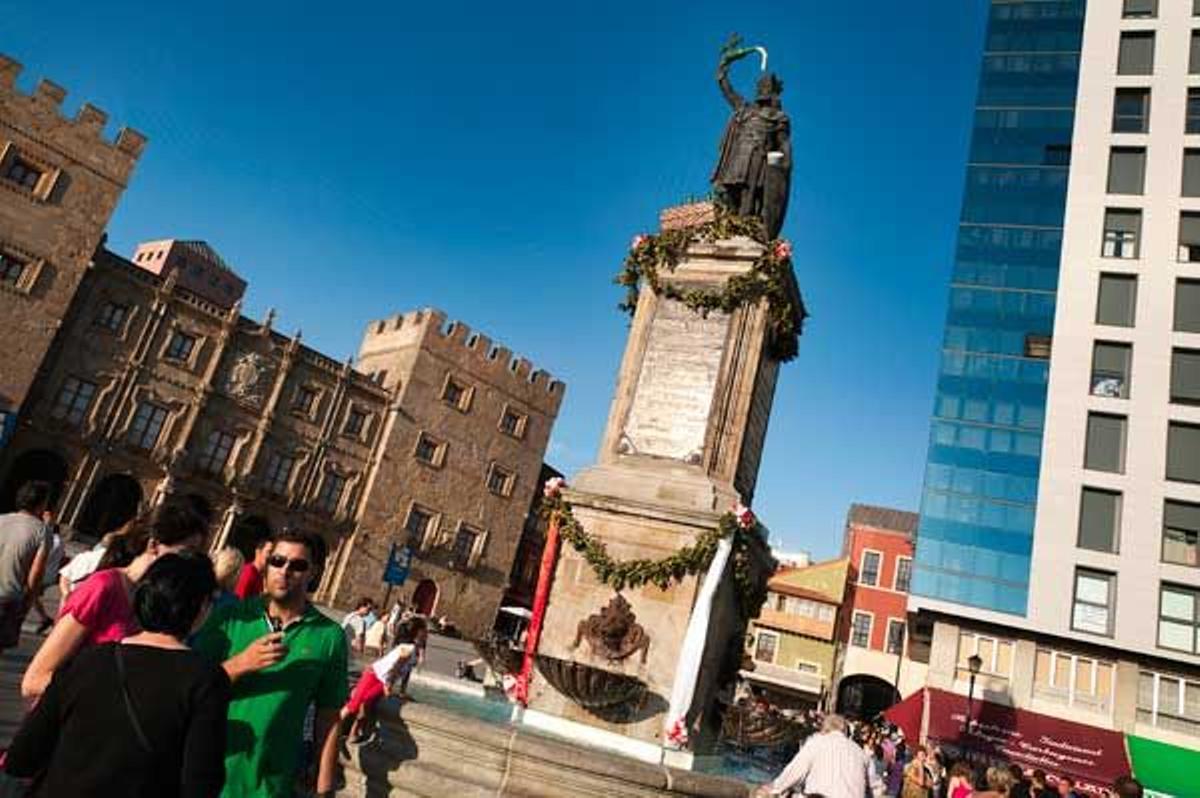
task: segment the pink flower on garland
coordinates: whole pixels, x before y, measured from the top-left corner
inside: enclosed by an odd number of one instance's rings
[[[754,525],[756,521],[755,515],[751,510],[740,503],[733,508],[733,513],[738,526],[744,529],[751,529]]]
[[[644,246],[648,240],[647,235],[636,235],[631,242],[631,250],[637,250]]]
[[[666,732],[666,738],[669,743],[678,748],[685,748],[688,744],[688,733],[683,716],[676,719]]]
[[[774,253],[777,260],[786,260],[791,258],[793,250],[791,244],[786,240],[780,240],[775,244]]]
[[[545,498],[549,499],[558,497],[560,495],[562,488],[566,486],[565,480],[561,477],[554,477],[547,480],[544,486],[543,493]]]

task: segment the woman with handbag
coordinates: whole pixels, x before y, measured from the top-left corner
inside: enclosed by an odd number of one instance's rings
[[[8,750],[5,771],[11,776],[32,779],[31,798],[128,796],[132,798],[216,798],[223,788],[226,717],[231,688],[224,670],[187,647],[183,642],[200,626],[206,615],[217,583],[209,558],[194,552],[160,555],[139,580],[131,601],[142,631],[124,639],[87,648],[56,672],[40,701],[19,729]]]

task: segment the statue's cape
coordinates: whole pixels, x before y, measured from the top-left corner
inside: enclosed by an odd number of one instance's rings
[[[779,125],[788,125],[790,121],[786,112],[781,109],[768,106],[756,106],[748,103],[744,103],[730,115],[721,139],[717,163],[710,178],[710,182],[718,182],[726,164],[731,156],[738,126],[742,123],[743,117],[748,111],[752,111]]]
[[[725,165],[730,157],[739,119],[738,118],[740,110],[730,115],[722,137],[719,149],[719,156],[713,172],[710,178],[710,182],[718,182]]]

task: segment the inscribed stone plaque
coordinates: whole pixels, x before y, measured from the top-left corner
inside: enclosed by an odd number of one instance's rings
[[[676,300],[659,300],[655,316],[651,323],[643,361],[620,445],[623,453],[645,454],[697,463],[702,459],[704,438],[730,320],[726,314],[712,311],[705,319]]]

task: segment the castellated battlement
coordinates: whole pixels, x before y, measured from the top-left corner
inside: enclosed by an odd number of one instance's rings
[[[536,369],[528,359],[513,354],[510,349],[495,343],[487,336],[473,330],[462,322],[448,319],[444,312],[431,308],[424,308],[370,323],[365,332],[359,354],[360,359],[416,345],[436,352],[449,360],[462,363],[465,371],[478,374],[549,413],[556,413],[565,391],[565,385],[544,370]]]
[[[124,185],[148,142],[146,136],[131,128],[122,128],[113,142],[104,138],[104,128],[108,121],[107,112],[85,102],[72,119],[64,115],[62,105],[68,91],[48,79],[42,79],[30,94],[23,93],[15,84],[23,66],[13,58],[0,53],[0,120],[0,149],[8,131],[15,127],[42,146],[55,150]]]

